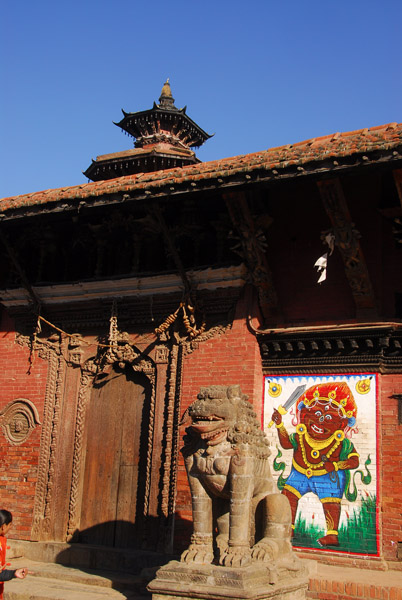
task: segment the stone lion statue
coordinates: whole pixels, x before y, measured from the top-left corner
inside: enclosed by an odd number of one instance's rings
[[[221,565],[235,567],[244,566],[254,561],[270,561],[291,555],[291,510],[287,498],[279,493],[270,472],[268,458],[270,454],[268,441],[261,429],[252,407],[238,385],[228,386],[214,386],[201,389],[196,401],[192,403],[183,416],[182,423],[187,426],[182,451],[184,458],[192,496],[193,520],[194,529],[189,547],[181,556],[181,561],[188,563],[217,563]]]

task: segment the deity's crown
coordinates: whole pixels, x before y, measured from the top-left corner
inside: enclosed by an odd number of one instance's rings
[[[333,406],[339,409],[344,417],[355,420],[357,413],[357,407],[352,393],[348,385],[344,382],[338,382],[327,382],[315,385],[307,389],[300,398],[300,402],[303,402],[306,407],[312,407],[315,403],[326,404],[330,403]]]

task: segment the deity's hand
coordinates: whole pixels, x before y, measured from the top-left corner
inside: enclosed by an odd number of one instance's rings
[[[322,456],[322,460],[324,464],[324,467],[328,473],[335,471],[335,466],[333,462],[325,456]]]
[[[279,412],[278,410],[274,409],[271,419],[276,425],[280,425],[282,422],[282,416]]]

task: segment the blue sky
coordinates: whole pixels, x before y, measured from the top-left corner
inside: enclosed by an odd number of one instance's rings
[[[131,148],[133,142],[112,123],[121,119],[121,108],[129,112],[148,109],[158,100],[163,83],[169,76],[176,107],[187,105],[187,114],[209,133],[216,133],[196,154],[204,161],[253,152],[314,137],[402,120],[401,34],[402,2],[398,0],[277,0],[153,1],[123,0],[17,0],[3,3],[0,27],[1,60],[0,65],[0,197],[83,183],[87,181],[82,172],[97,155]]]

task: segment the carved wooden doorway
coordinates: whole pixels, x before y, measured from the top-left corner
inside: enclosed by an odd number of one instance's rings
[[[81,508],[79,542],[115,547],[136,548],[141,546],[144,522],[143,511],[145,490],[149,419],[151,388],[149,381],[143,373],[134,371],[129,364],[123,370],[113,369],[103,379],[94,383],[86,417],[85,459]]]

